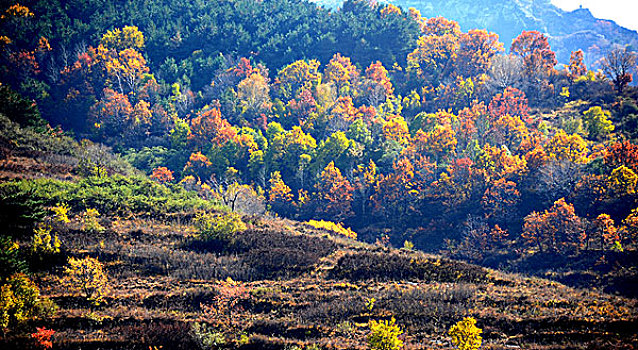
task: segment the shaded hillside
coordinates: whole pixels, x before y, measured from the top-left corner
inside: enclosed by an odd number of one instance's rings
[[[507,49],[514,38],[524,30],[536,30],[546,34],[549,38],[552,49],[556,52],[559,63],[568,63],[571,51],[582,49],[585,53],[586,64],[591,65],[601,58],[616,45],[631,45],[635,47],[638,43],[638,33],[620,26],[610,20],[598,19],[593,16],[588,9],[580,9],[570,12],[564,11],[551,4],[549,0],[534,1],[528,0],[393,0],[389,2],[405,8],[412,7],[420,11],[423,17],[442,16],[459,22],[462,29],[467,30],[476,28],[485,29],[499,34],[501,40]],[[335,6],[340,2],[318,1],[329,6]]]

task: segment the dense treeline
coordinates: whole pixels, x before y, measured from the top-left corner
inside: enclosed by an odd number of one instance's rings
[[[414,44],[418,35],[418,28],[414,22],[407,20],[407,15],[383,17],[379,8],[372,8],[363,2],[347,2],[341,11],[333,13],[306,1],[293,0],[255,1],[207,1],[177,2],[164,0],[141,1],[31,1],[21,2],[37,15],[36,20],[11,20],[18,23],[3,23],[4,31],[16,30],[12,38],[20,46],[36,46],[40,37],[47,38],[54,52],[45,64],[56,71],[60,71],[76,59],[77,53],[98,42],[107,30],[134,24],[144,33],[146,41],[146,59],[159,80],[168,83],[179,82],[197,91],[208,84],[215,71],[223,66],[223,55],[235,57],[250,57],[263,63],[270,69],[276,70],[297,59],[313,57],[325,62],[338,51],[364,65],[380,59],[385,65],[404,62],[406,54]]]
[[[461,31],[457,23],[441,18],[423,19],[417,11],[362,1],[348,1],[335,13],[302,1],[221,1],[180,3],[159,1],[117,2],[31,2],[6,9],[2,18],[2,93],[5,112],[24,124],[38,124],[38,110],[48,123],[111,146],[159,182],[177,182],[210,198],[217,197],[233,208],[249,209],[237,202],[265,200],[274,214],[305,220],[313,218],[340,221],[365,233],[360,236],[370,240],[388,235],[394,245],[413,240],[419,247],[438,248],[444,243],[463,256],[479,259],[487,252],[514,245],[540,251],[573,253],[586,248],[619,250],[636,245],[636,186],[638,181],[635,138],[637,114],[634,89],[628,86],[636,61],[634,53],[621,48],[608,54],[599,72],[587,70],[580,50],[560,69],[545,36],[537,32],[523,32],[511,44],[507,55],[496,34],[480,30]]]

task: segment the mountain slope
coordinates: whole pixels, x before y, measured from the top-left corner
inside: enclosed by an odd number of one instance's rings
[[[68,200],[70,223],[54,223],[54,229],[62,244],[62,252],[40,262],[34,276],[44,295],[60,306],[56,316],[37,324],[55,330],[54,349],[368,349],[369,321],[395,318],[403,330],[406,349],[451,349],[451,339],[446,332],[450,326],[467,316],[475,317],[482,332],[485,349],[575,349],[632,349],[637,340],[635,330],[638,325],[637,300],[586,290],[577,290],[549,280],[511,275],[465,263],[415,251],[362,243],[304,223],[264,216],[242,216],[246,226],[229,240],[202,241],[198,234],[193,205],[165,205],[163,214],[154,213],[142,202],[128,206],[129,201],[150,199],[148,195],[125,198],[108,195],[106,184],[116,183],[124,190],[134,184],[120,175],[84,178],[72,161],[67,163],[71,176],[62,177],[50,166],[20,169],[19,181],[6,170],[0,184],[0,204],[16,190],[31,203],[52,204]],[[105,301],[99,305],[91,304],[60,280],[67,256],[81,258],[88,256],[98,258],[104,265],[108,278]],[[57,160],[44,157],[50,146],[34,142],[38,135],[32,134],[28,153],[11,142],[3,150],[5,164],[14,164],[17,158],[55,165]],[[16,331],[0,335],[0,349],[29,348],[33,340]],[[78,214],[86,202],[100,209],[102,230],[88,229]],[[1,134],[10,141],[27,132],[12,124],[13,134],[6,127]],[[175,202],[180,192],[177,188],[164,188],[165,201]],[[203,206],[216,215],[224,215],[225,208]],[[22,239],[19,246],[28,247],[28,240]],[[57,142],[62,151],[69,147]]]

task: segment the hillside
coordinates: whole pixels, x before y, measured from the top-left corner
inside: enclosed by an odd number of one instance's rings
[[[446,330],[464,317],[474,317],[483,331],[483,349],[575,349],[629,349],[637,341],[635,329],[638,324],[635,300],[572,288],[542,279],[510,275],[434,255],[361,243],[328,230],[316,228],[306,223],[268,217],[242,216],[246,226],[229,240],[202,241],[191,210],[151,214],[141,207],[124,207],[103,194],[101,201],[95,202],[89,185],[85,200],[77,201],[65,195],[71,205],[68,223],[55,222],[47,213],[41,220],[53,223],[54,232],[62,244],[60,253],[55,253],[44,260],[29,260],[41,290],[40,298],[50,298],[59,308],[56,314],[32,323],[54,329],[53,349],[294,349],[368,349],[369,321],[395,318],[403,333],[400,338],[408,349],[449,349],[452,345]],[[82,294],[68,289],[62,270],[66,256],[80,258],[88,256],[98,259],[104,266],[107,279],[100,304],[89,303]],[[40,180],[19,180],[5,171],[20,153],[14,148],[4,148],[5,158],[0,165],[5,178],[0,188],[5,206],[13,184],[21,183],[34,189],[29,198],[54,204],[60,192],[39,191],[56,183],[62,189],[58,173],[22,168],[20,177]],[[121,208],[99,217],[100,230],[88,228],[80,212],[83,203],[91,203],[101,211],[116,204]],[[33,340],[10,331],[0,341],[3,348],[27,347]],[[79,176],[69,179],[78,184],[107,184],[113,180]],[[227,211],[220,208],[211,212],[223,217]],[[123,178],[111,175],[122,186],[127,186]],[[45,156],[46,150],[36,146],[33,150]]]
[[[599,69],[584,64],[594,54],[575,51],[566,66],[557,65],[557,53],[544,33],[516,29],[550,8],[516,1],[491,9],[493,17],[525,11],[507,26],[516,35],[510,53],[496,34],[441,17],[425,17],[415,10],[367,0],[346,0],[338,10],[325,9],[307,0],[214,0],[181,2],[172,0],[29,0],[0,6],[0,348],[37,349],[371,349],[635,349],[638,285],[638,88],[630,84],[638,68],[638,54],[625,46],[606,53]],[[588,24],[557,17],[564,27]]]
[[[485,29],[499,34],[500,39],[508,49],[513,39],[525,30],[537,30],[547,35],[560,63],[568,64],[571,52],[581,49],[584,51],[587,65],[592,66],[616,45],[629,45],[635,47],[638,43],[638,32],[618,26],[614,21],[595,18],[586,8],[572,11],[565,11],[551,4],[549,0],[451,0],[393,0],[387,2],[406,8],[412,7],[420,11],[424,17],[432,17],[441,16],[459,22],[463,30],[478,28]],[[319,1],[317,2],[332,7],[339,6],[341,2]]]

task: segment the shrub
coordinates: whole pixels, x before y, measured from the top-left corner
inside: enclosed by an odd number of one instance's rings
[[[38,327],[36,332],[31,334],[31,336],[35,341],[37,347],[40,348],[49,349],[53,347],[53,342],[52,344],[51,338],[55,332],[54,330],[47,329],[44,327]]]
[[[240,215],[233,213],[228,213],[217,215],[205,212],[202,212],[197,214],[194,220],[194,224],[199,232],[199,238],[204,241],[215,241],[230,242],[234,240],[234,235],[239,232],[246,230],[246,226],[241,219]]]
[[[196,194],[188,192],[178,185],[165,186],[143,177],[114,175],[106,177],[90,177],[74,182],[51,179],[17,180],[0,184],[0,221],[9,224],[8,229],[21,229],[29,233],[35,223],[42,221],[46,213],[43,205],[54,205],[63,201],[69,205],[69,210],[80,211],[86,208],[93,208],[102,213],[124,216],[132,213],[155,217],[163,216],[169,213],[200,210],[222,209],[216,202],[200,199]]]
[[[452,338],[453,344],[458,347],[459,350],[476,350],[481,346],[482,340],[481,334],[482,330],[476,326],[476,320],[471,317],[466,317],[451,327],[448,333]]]
[[[34,234],[32,238],[31,251],[32,255],[36,257],[50,255],[59,253],[61,244],[59,240],[57,235],[52,235],[51,233],[52,229],[51,225],[41,224],[34,229]]]
[[[68,265],[65,269],[65,274],[63,282],[73,290],[82,294],[88,300],[97,305],[101,303],[106,295],[108,279],[101,262],[94,258],[86,257],[82,259],[71,258],[69,258]]]
[[[54,305],[48,298],[40,298],[40,292],[38,287],[24,274],[19,273],[14,275],[8,279],[6,283],[0,286],[0,328],[4,331],[23,325],[28,320],[44,317],[51,316],[55,309]]]
[[[398,338],[403,332],[395,323],[397,321],[393,318],[390,320],[381,320],[379,321],[369,320],[369,326],[371,333],[368,337],[368,343],[371,349],[378,350],[397,350],[403,348],[403,341]]]
[[[215,324],[219,330],[231,331],[233,326],[239,326],[238,320],[242,318],[240,315],[244,310],[240,303],[250,298],[250,291],[243,283],[234,281],[230,277],[225,281],[219,281],[216,289],[218,293],[213,299],[211,304],[201,305],[202,311],[205,317]]]
[[[347,278],[353,280],[364,280],[368,279],[383,280],[417,280],[451,282],[470,282],[483,281],[487,275],[487,270],[477,266],[457,261],[429,258],[423,255],[416,253],[409,254],[405,253],[380,253],[368,251],[348,253],[340,257],[335,268],[330,271],[330,278]]]
[[[191,336],[193,340],[197,343],[200,349],[220,349],[226,345],[226,341],[224,335],[220,332],[210,327],[205,324],[196,322],[192,324],[191,331]]]
[[[83,230],[96,233],[97,232],[101,232],[105,229],[99,222],[100,212],[96,209],[88,208],[82,215],[82,224],[83,222],[82,228]]]
[[[310,220],[306,223],[311,226],[318,229],[324,229],[337,234],[342,235],[349,238],[356,239],[358,234],[351,229],[345,227],[340,223],[335,223],[330,221],[318,220],[320,221],[314,220]]]
[[[157,349],[184,350],[191,350],[199,348],[191,336],[191,326],[189,322],[185,321],[156,318],[149,322],[145,322],[145,320],[133,320],[125,322],[120,322],[111,329],[114,333],[120,335],[126,340],[127,348],[132,349],[144,349],[153,350]]]
[[[255,273],[252,277],[257,279],[290,278],[313,270],[320,259],[333,253],[337,247],[335,242],[326,238],[307,235],[295,235],[284,232],[267,229],[265,230],[248,230],[237,237],[234,247],[238,252],[244,252],[240,256],[244,262],[254,269]]]
[[[26,263],[20,258],[19,253],[19,248],[18,244],[12,241],[10,237],[4,236],[0,236],[0,279],[6,278],[16,273],[22,272],[26,272]]]
[[[167,168],[165,167],[159,167],[154,169],[150,178],[158,182],[164,184],[162,183],[172,182],[174,179],[173,172]]]
[[[29,234],[36,223],[41,221],[46,216],[46,212],[44,208],[44,201],[37,194],[37,190],[30,185],[29,181],[22,181],[8,182],[0,184],[0,220],[3,224],[3,229],[8,232],[17,233],[19,238]]]
[[[54,221],[64,223],[69,223],[70,221],[68,217],[68,214],[69,208],[67,204],[57,204],[56,206],[52,207],[52,211],[54,212]]]

